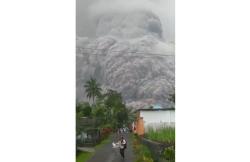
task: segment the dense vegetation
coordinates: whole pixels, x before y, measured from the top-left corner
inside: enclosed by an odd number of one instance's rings
[[[156,129],[150,128],[146,134],[145,133],[145,138],[162,143],[169,144],[172,146],[170,147],[165,148],[161,154],[161,157],[169,162],[174,162],[175,160],[175,128],[171,127],[162,127],[164,128]]]
[[[145,137],[151,140],[161,142],[170,144],[174,144],[175,142],[175,128],[169,127],[162,127],[164,128],[157,129],[149,128],[148,132],[145,135]]]
[[[81,152],[77,155],[76,160],[76,162],[85,162],[92,157],[94,153],[90,152]]]
[[[161,156],[163,156],[161,157],[169,162],[175,162],[175,150],[174,146],[172,147],[165,148]]]
[[[79,122],[81,117],[86,117],[94,119],[97,121],[97,125],[94,126],[97,128],[106,128],[108,127],[113,129],[114,130],[121,127],[126,126],[133,121],[135,116],[134,115],[131,110],[133,109],[126,108],[125,102],[123,100],[121,93],[111,89],[109,89],[104,92],[101,88],[101,86],[95,79],[91,78],[84,86],[86,92],[87,98],[90,100],[87,102],[77,102],[76,105],[76,128],[77,132],[75,133],[79,134],[85,128],[81,128]]]
[[[135,158],[135,162],[154,162],[153,158],[152,157],[151,153],[147,146],[144,145],[140,143],[139,137],[135,135],[132,137],[130,138],[133,138],[133,146],[134,152],[136,156]]]

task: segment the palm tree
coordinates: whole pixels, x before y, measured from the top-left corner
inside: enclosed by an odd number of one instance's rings
[[[102,90],[99,83],[97,83],[95,79],[91,78],[89,81],[88,80],[84,86],[85,90],[85,91],[87,95],[87,97],[90,101],[91,97],[94,105],[95,96],[96,97],[97,97],[101,95],[101,92]]]

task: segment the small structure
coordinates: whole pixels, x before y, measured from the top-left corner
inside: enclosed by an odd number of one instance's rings
[[[79,126],[81,129],[81,133],[77,135],[76,140],[77,140],[76,142],[78,146],[93,146],[100,142],[101,138],[100,129],[97,129],[95,128],[98,121],[97,119],[93,119],[86,117],[82,117],[79,122]]]
[[[137,114],[136,121],[132,124],[134,133],[138,134],[139,135],[144,135],[145,131],[146,133],[149,128],[157,129],[163,127],[175,127],[175,109],[173,108],[154,108],[150,109],[139,109],[137,110]]]
[[[93,146],[99,143],[101,139],[100,132],[100,130],[99,129],[91,128],[93,129],[88,129],[84,131],[83,130],[79,136],[78,134],[77,140],[78,146]]]

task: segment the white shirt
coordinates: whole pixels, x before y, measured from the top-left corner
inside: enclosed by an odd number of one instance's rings
[[[120,148],[123,149],[125,144],[126,144],[126,140],[124,138],[121,142]]]
[[[114,143],[114,141],[112,144],[113,148],[118,148],[123,149],[125,144],[126,144],[126,140],[124,138],[122,142],[120,140],[118,143]]]

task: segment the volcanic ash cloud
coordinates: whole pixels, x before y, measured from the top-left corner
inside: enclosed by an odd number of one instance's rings
[[[109,12],[102,14],[96,16],[96,38],[92,39],[84,37],[77,37],[76,43],[76,93],[78,100],[82,100],[86,97],[83,86],[85,83],[91,76],[97,79],[103,86],[103,88],[110,88],[122,92],[122,94],[127,103],[133,106],[144,101],[151,100],[156,103],[161,103],[162,105],[170,107],[172,103],[168,99],[168,95],[174,92],[174,83],[175,85],[174,44],[172,43],[167,43],[163,37],[162,25],[159,17],[150,11],[140,10],[142,11],[118,12]]]

